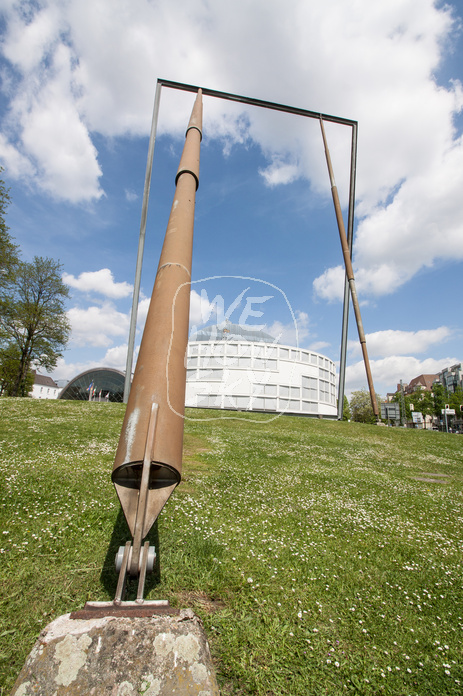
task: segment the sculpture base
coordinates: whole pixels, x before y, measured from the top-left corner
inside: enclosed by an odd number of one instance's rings
[[[207,640],[200,621],[191,610],[187,608],[174,615],[155,615],[148,617],[124,616],[110,616],[75,619],[69,614],[60,617],[51,623],[42,631],[15,684],[10,696],[61,696],[94,695],[109,693],[119,696],[165,696],[175,694],[182,696],[220,696]]]

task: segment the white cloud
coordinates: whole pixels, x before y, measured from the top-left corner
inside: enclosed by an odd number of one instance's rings
[[[437,7],[434,0],[392,0],[382,3],[360,0],[354,5],[336,0],[315,3],[304,0],[268,0],[264,6],[255,0],[205,3],[201,0],[130,0],[71,0],[65,3],[44,3],[24,15],[22,4],[6,3],[3,54],[16,70],[6,71],[10,108],[0,149],[14,176],[28,176],[48,194],[76,203],[101,198],[101,169],[91,135],[117,136],[124,134],[147,135],[150,126],[155,75],[355,119],[360,122],[357,188],[359,227],[353,254],[359,295],[389,293],[438,259],[463,259],[461,192],[463,188],[463,142],[454,131],[454,117],[463,107],[463,92],[458,81],[439,87],[433,79],[457,25],[447,4]],[[269,164],[260,170],[269,186],[285,184],[300,176],[309,178],[312,190],[326,196],[328,181],[318,122],[205,98],[205,128],[211,137],[221,137],[226,151],[236,143],[257,142]],[[350,129],[327,123],[326,128],[340,196],[346,201],[349,173]],[[192,102],[192,95],[163,89],[158,132],[182,133]],[[315,292],[324,299],[342,298],[339,269],[329,269],[315,283]]]
[[[138,200],[138,195],[136,192],[126,189],[124,191],[126,199],[129,203],[134,202]]]
[[[150,304],[150,298],[142,297],[138,303],[137,318],[137,327],[138,331],[142,332],[143,331]]]
[[[120,371],[125,372],[126,367],[127,353],[127,343],[121,345],[112,347],[107,350],[101,364],[106,367],[111,367]],[[134,358],[134,366],[136,359],[136,355]]]
[[[26,157],[10,143],[8,141],[4,134],[0,134],[0,161],[10,176],[14,179],[20,179],[24,177],[31,177],[35,174],[35,170],[30,160]]]
[[[99,361],[94,361],[78,362],[78,361],[67,363],[64,358],[60,358],[57,363],[57,365],[51,376],[56,381],[64,380],[69,381],[81,373],[89,369],[101,366],[103,364]]]
[[[193,289],[190,294],[190,316],[189,320],[190,328],[202,325],[208,321],[211,316],[215,316],[216,312],[216,305],[208,301],[206,297],[202,296]],[[147,297],[141,296],[138,306],[137,313],[137,331],[142,335],[146,321],[151,299]],[[117,286],[125,284],[123,283],[117,284]],[[115,294],[110,296],[117,297]],[[119,297],[123,297],[122,293]]]
[[[369,361],[376,392],[385,397],[386,393],[395,392],[400,380],[408,384],[413,378],[423,374],[436,374],[444,368],[459,362],[456,358],[450,357],[437,360],[430,358],[422,360],[412,356],[401,356],[393,355],[382,359]],[[346,393],[349,398],[351,392],[367,387],[364,362],[360,361],[346,367]]]
[[[126,282],[115,282],[113,274],[110,269],[105,268],[92,272],[82,272],[77,278],[71,274],[63,273],[62,278],[63,282],[73,288],[86,293],[94,292],[113,299],[118,299],[130,296],[133,291],[133,286]]]
[[[71,325],[72,330],[71,335],[71,343],[80,346],[110,347],[113,342],[113,337],[120,336],[127,336],[129,327],[129,316],[118,311],[113,304],[109,302],[105,302],[102,306],[91,306],[85,309],[74,307],[67,311],[67,315]]]
[[[323,351],[323,350],[331,345],[328,342],[324,341],[319,341],[312,343],[308,346],[310,350],[317,352]]]
[[[3,52],[6,58],[13,63],[21,72],[26,73],[40,65],[45,56],[49,55],[52,46],[59,38],[61,29],[60,24],[60,12],[57,6],[48,5],[38,9],[35,15],[31,18],[19,13],[10,15],[9,31],[3,43]]]
[[[260,169],[259,172],[266,182],[267,186],[272,187],[282,184],[288,184],[292,182],[298,177],[299,173],[297,165],[282,162],[277,159],[272,162],[272,164],[264,169]]]
[[[295,346],[297,345],[301,346],[309,334],[309,318],[308,314],[302,311],[296,310],[295,315],[295,323],[290,321],[287,325],[279,321],[275,321],[269,326],[264,326],[264,331],[268,333],[275,338],[282,344]]]
[[[210,302],[205,294],[199,294],[196,290],[192,289],[190,295],[190,319],[189,317],[190,328],[199,327],[208,322],[211,317],[216,316],[216,312],[217,310],[216,305]]]
[[[321,298],[330,302],[336,300],[342,300],[344,296],[345,270],[343,266],[337,266],[325,270],[323,274],[315,279],[313,283],[315,294]]]
[[[434,329],[415,331],[387,330],[371,333],[366,335],[366,341],[368,353],[370,357],[378,357],[401,356],[409,354],[423,353],[427,351],[431,346],[440,345],[451,337],[452,333],[448,327],[442,326]],[[361,354],[361,348],[358,341],[349,341],[348,348],[353,356]]]

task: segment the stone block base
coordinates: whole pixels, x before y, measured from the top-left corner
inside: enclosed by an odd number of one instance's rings
[[[140,696],[220,696],[206,638],[200,621],[191,610],[182,610],[178,616],[157,616],[146,618],[108,617],[87,619],[72,619],[69,614],[60,617],[51,623],[42,631],[15,684],[11,696]]]

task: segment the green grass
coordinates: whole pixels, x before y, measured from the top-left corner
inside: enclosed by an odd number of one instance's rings
[[[223,694],[295,695],[346,694],[437,695],[463,693],[463,591],[462,586],[463,436],[288,417],[270,421],[266,416],[239,414],[239,419],[210,419],[211,411],[190,411],[186,424],[184,480],[171,497],[150,536],[157,543],[161,572],[149,579],[148,598],[168,598],[173,605],[192,606],[204,621]],[[114,553],[129,537],[110,478],[124,409],[122,405],[0,399],[0,661],[0,694],[7,695],[41,629],[55,617],[81,607],[86,600],[113,599],[117,579],[114,567]],[[431,474],[445,474],[439,482],[415,480]]]

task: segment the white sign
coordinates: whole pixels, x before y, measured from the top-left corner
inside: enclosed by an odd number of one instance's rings
[[[447,408],[446,409],[442,409],[441,412],[444,416],[446,414],[449,415],[455,415],[455,409]]]
[[[411,414],[413,423],[423,423],[423,417],[421,412],[414,412],[414,410]]]

